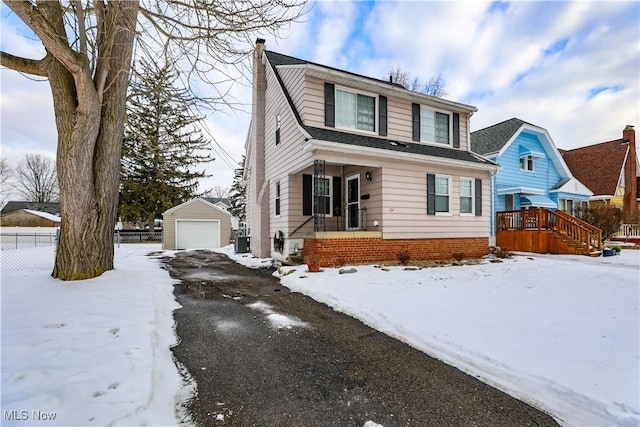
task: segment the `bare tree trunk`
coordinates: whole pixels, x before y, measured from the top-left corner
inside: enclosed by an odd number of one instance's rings
[[[61,230],[52,277],[67,280],[77,280],[95,277],[113,268],[114,247],[113,238],[117,217],[119,173],[125,111],[126,92],[133,45],[137,8],[135,3],[122,2],[120,10],[110,12],[123,14],[125,19],[114,19],[110,22],[130,22],[133,28],[121,27],[115,32],[112,58],[107,58],[109,72],[106,78],[104,92],[100,93],[93,84],[79,87],[79,78],[69,73],[57,60],[53,59],[48,73],[53,93],[58,131],[58,145],[57,158],[61,208]],[[59,8],[53,7],[51,13],[59,13]],[[88,73],[88,62],[84,64]]]
[[[155,219],[153,214],[150,214],[148,220],[149,227],[148,234],[148,240],[155,240]]]

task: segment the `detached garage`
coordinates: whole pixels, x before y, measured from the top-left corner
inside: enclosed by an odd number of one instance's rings
[[[201,198],[196,198],[167,210],[163,215],[163,249],[175,250],[184,249],[206,249],[217,248],[228,245],[231,237],[231,217],[230,213]]]

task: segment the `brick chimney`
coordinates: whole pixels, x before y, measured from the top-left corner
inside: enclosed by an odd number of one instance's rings
[[[629,149],[624,170],[625,188],[623,202],[623,220],[626,222],[630,222],[636,219],[638,213],[637,206],[637,156],[634,125],[627,125],[623,131],[623,143],[629,143]]]
[[[269,191],[265,173],[265,127],[266,93],[267,82],[266,75],[266,65],[263,59],[263,53],[265,49],[265,39],[257,38],[253,55],[252,110],[250,137],[249,143],[251,147],[252,154],[249,164],[244,166],[250,169],[249,183],[247,192],[248,196],[247,217],[251,234],[251,251],[255,256],[263,258],[270,256],[269,221]]]

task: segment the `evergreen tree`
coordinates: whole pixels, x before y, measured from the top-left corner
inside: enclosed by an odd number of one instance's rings
[[[245,156],[243,156],[241,162],[239,162],[239,168],[234,171],[235,172],[233,182],[230,191],[230,202],[231,206],[229,210],[232,215],[236,217],[241,221],[245,221],[246,217],[246,186],[243,182],[243,177],[245,162]]]
[[[142,60],[133,75],[127,101],[127,121],[125,125],[121,174],[120,215],[124,221],[148,221],[151,240],[154,236],[154,220],[160,217],[164,211],[196,196],[198,179],[207,176],[204,171],[194,171],[194,166],[214,160],[208,153],[209,143],[198,129],[196,124],[203,119],[191,112],[198,102],[187,90],[178,86],[179,74],[169,60],[164,66]]]

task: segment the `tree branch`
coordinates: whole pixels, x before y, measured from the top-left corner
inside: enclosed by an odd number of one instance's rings
[[[38,37],[48,51],[60,61],[72,74],[82,73],[82,62],[76,53],[68,44],[68,40],[60,36],[54,27],[42,13],[38,7],[33,5],[30,1],[10,1],[5,3]]]
[[[75,10],[76,17],[78,25],[78,34],[80,47],[79,51],[84,54],[88,56],[87,45],[87,36],[85,23],[84,18],[84,11],[81,0],[75,0],[73,6]]]
[[[39,60],[29,59],[15,56],[0,50],[0,65],[13,70],[37,76],[47,77],[46,66],[50,59],[49,55],[44,58]]]

